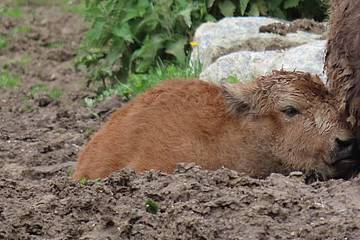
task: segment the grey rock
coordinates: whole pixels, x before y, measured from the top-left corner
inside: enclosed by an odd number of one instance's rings
[[[227,80],[231,76],[236,76],[240,81],[244,82],[252,80],[259,76],[271,73],[272,70],[276,70],[282,69],[291,71],[296,70],[308,72],[318,75],[325,83],[326,77],[323,70],[326,40],[317,40],[303,45],[285,50],[266,51],[262,52],[241,51],[221,57],[215,62],[208,67],[204,69],[200,76],[201,79],[217,83]]]
[[[194,42],[198,43],[198,46],[194,47],[192,55],[192,61],[201,61],[204,70],[219,58],[234,52],[243,51],[261,51],[286,49],[308,43],[322,38],[322,35],[300,31],[293,33],[289,33],[285,36],[272,33],[259,33],[260,26],[281,22],[289,25],[290,22],[272,18],[262,17],[234,17],[232,18],[226,18],[216,23],[203,23],[197,30],[194,37]]]

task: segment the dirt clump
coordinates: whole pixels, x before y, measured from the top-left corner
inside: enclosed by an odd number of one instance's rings
[[[114,174],[104,181],[74,182],[60,172],[57,176],[45,177],[37,184],[26,181],[17,181],[1,178],[0,183],[1,200],[0,207],[1,217],[0,238],[7,239],[33,239],[37,237],[43,239],[255,239],[358,239],[360,235],[359,209],[360,205],[358,190],[359,178],[348,181],[337,180],[306,185],[301,177],[287,177],[275,174],[264,180],[253,179],[226,169],[211,171],[202,170],[195,166],[179,166],[174,174],[168,175],[158,172],[137,173],[129,170],[123,170]],[[146,202],[150,199],[158,206],[158,211],[152,213],[147,210]]]
[[[259,31],[263,33],[273,33],[278,34],[284,36],[288,34],[289,33],[294,33],[298,31],[304,31],[313,33],[318,34],[324,34],[326,30],[326,24],[317,22],[313,20],[305,19],[299,19],[289,23],[283,23],[281,22],[273,23],[266,25],[260,27]]]

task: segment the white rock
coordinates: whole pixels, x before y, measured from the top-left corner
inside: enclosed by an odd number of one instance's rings
[[[285,50],[267,51],[259,52],[241,51],[221,57],[215,62],[203,70],[200,76],[201,79],[218,83],[221,81],[227,80],[229,76],[236,76],[239,80],[244,82],[252,80],[259,76],[269,73],[273,70],[278,70],[282,68],[286,70],[296,70],[308,72],[319,75],[320,78],[325,82],[326,78],[323,71],[326,40],[317,40],[303,45]]]
[[[262,26],[277,22],[289,23],[289,22],[277,19],[264,17],[234,17],[232,18],[226,18],[216,23],[204,23],[197,29],[194,38],[194,42],[198,42],[198,46],[194,48],[192,55],[192,60],[200,61],[203,65],[203,69],[205,69],[219,58],[234,52],[243,51],[260,51],[290,48],[311,42],[322,38],[321,35],[299,31],[296,33],[291,33],[284,36],[271,33],[260,33],[258,29]]]

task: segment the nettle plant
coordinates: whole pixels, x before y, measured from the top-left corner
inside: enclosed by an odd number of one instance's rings
[[[112,84],[119,82],[125,82],[132,73],[146,73],[156,65],[158,61],[184,64],[191,49],[190,42],[197,27],[203,22],[219,20],[225,16],[257,15],[271,15],[284,18],[288,16],[288,11],[306,2],[315,5],[323,0],[190,0],[85,0],[86,7],[85,16],[91,26],[84,39],[76,61],[77,66],[85,65],[89,74],[89,83],[96,81],[102,81],[104,85],[108,80]]]
[[[188,44],[196,27],[203,21],[214,20],[206,11],[205,2],[182,0],[107,0],[103,1],[99,0],[88,0],[86,3],[86,17],[93,25],[86,35],[77,63],[85,65],[88,69],[90,74],[90,81],[95,80],[99,80],[110,79],[112,83],[119,81],[125,81],[130,73],[145,73],[149,71],[150,67],[154,66],[159,58],[165,61],[176,61],[184,64],[186,57],[186,51],[190,49]]]

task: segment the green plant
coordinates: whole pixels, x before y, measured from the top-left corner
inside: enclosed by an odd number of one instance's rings
[[[62,90],[57,88],[54,88],[50,90],[49,94],[50,98],[54,101],[59,101],[60,98],[63,94]]]
[[[231,75],[227,78],[227,82],[235,84],[233,83],[239,83],[240,81],[236,75]]]
[[[31,60],[31,56],[27,54],[23,54],[25,55],[22,55],[20,59],[17,61],[12,61],[17,64],[18,64],[23,68],[24,68],[28,65],[30,64]]]
[[[97,100],[96,102],[96,99],[91,98],[87,97],[85,99],[84,97],[84,102],[86,107],[89,108],[93,108],[96,104]]]
[[[72,177],[72,176],[74,173],[74,169],[75,168],[69,167],[67,171],[67,175],[68,177]]]
[[[16,6],[11,7],[3,6],[5,5],[0,5],[0,16],[4,16],[14,18],[21,18],[23,15],[23,13],[20,8]]]
[[[136,74],[134,73],[130,75],[126,83],[119,82],[113,85],[108,87],[100,92],[99,93],[96,98],[84,98],[85,105],[90,108],[94,107],[97,103],[102,101],[107,98],[114,95],[122,96],[129,100],[130,99],[138,94],[143,92],[149,88],[155,86],[160,82],[164,80],[170,79],[189,78],[197,78],[201,71],[201,66],[198,62],[194,62],[190,68],[188,63],[184,64],[176,64],[170,63],[166,64],[162,62],[157,62],[159,63],[146,74]]]
[[[82,186],[83,186],[87,185],[88,181],[88,179],[86,178],[82,178],[79,180],[79,184]]]
[[[146,208],[146,211],[150,213],[155,214],[158,212],[159,208],[158,203],[151,199],[147,199],[149,200],[146,200],[145,204]]]
[[[1,70],[0,68],[0,88],[13,88],[19,85],[20,81],[21,81],[20,77],[12,74],[6,70]]]
[[[0,34],[0,50],[4,49],[7,45],[7,41],[6,37]]]
[[[326,10],[323,3],[328,0],[210,0],[203,1],[195,0],[85,0],[85,17],[91,26],[85,37],[76,60],[76,66],[85,66],[89,74],[89,84],[93,82],[102,82],[105,87],[107,82],[114,84],[120,82],[125,83],[131,74],[145,74],[153,68],[158,60],[184,63],[187,55],[190,51],[190,42],[196,29],[202,22],[218,20],[226,16],[237,16],[244,15],[248,16],[269,15],[290,19],[303,16],[312,17],[317,14],[325,17]]]
[[[61,89],[55,88],[49,89],[47,85],[42,83],[40,83],[33,85],[30,89],[30,94],[31,98],[35,99],[36,98],[41,94],[48,94],[50,98],[54,101],[58,101],[63,94],[63,92]]]
[[[117,85],[118,95],[125,96],[126,98],[130,98],[138,94],[143,92],[149,88],[153,87],[163,80],[171,79],[188,78],[193,78],[198,77],[201,71],[201,67],[197,66],[193,68],[189,67],[185,65],[179,65],[171,64],[165,65],[161,62],[159,62],[156,68],[151,69],[147,74],[132,74],[130,75],[126,84],[119,82]]]
[[[67,12],[74,13],[82,15],[85,15],[85,11],[86,9],[85,5],[85,1],[81,0],[74,1],[70,1],[68,0],[66,5],[63,5],[62,7],[63,11]]]
[[[30,104],[29,101],[29,97],[25,95],[26,96],[22,96],[20,100],[21,102],[21,108],[20,106],[19,111],[23,113],[25,112],[30,113],[28,112],[32,112],[34,111],[33,104]]]
[[[31,30],[29,26],[25,25],[21,25],[23,26],[14,27],[11,31],[11,35],[14,36],[15,36],[20,33],[26,33],[30,31]]]
[[[89,138],[92,134],[93,135],[96,130],[92,128],[86,127],[88,128],[85,128],[84,132],[84,136],[85,138]]]
[[[214,19],[206,11],[206,1],[177,0],[132,0],[128,1],[118,0],[86,0],[86,19],[91,22],[92,26],[85,38],[79,56],[76,61],[77,65],[84,65],[88,69],[91,81],[104,81],[108,78],[112,84],[120,81],[125,82],[130,73],[146,73],[154,66],[158,59],[166,61],[175,61],[183,64],[186,60],[186,51],[190,49],[188,43],[192,36],[194,30],[201,22]]]
[[[40,94],[48,91],[48,89],[47,85],[46,85],[42,83],[37,83],[39,84],[36,84],[32,86],[31,86],[30,90],[30,94],[33,99],[37,98],[39,95]]]
[[[10,59],[4,63],[3,62],[2,68],[5,70],[12,69],[13,66],[19,67],[21,70],[25,70],[25,69],[27,66],[31,61],[31,57],[29,55],[25,54],[20,57],[21,58],[16,58]]]
[[[94,184],[97,185],[101,185],[103,183],[102,179],[98,178],[94,180]]]

